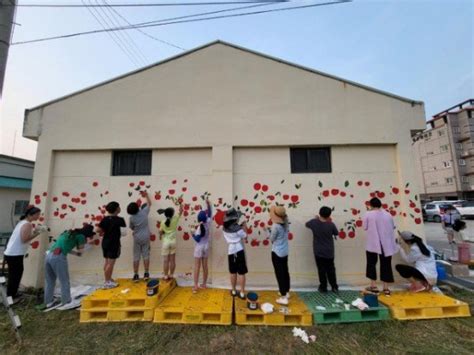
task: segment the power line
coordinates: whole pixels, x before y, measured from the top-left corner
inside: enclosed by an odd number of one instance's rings
[[[107,32],[109,36],[113,41],[128,58],[135,66],[139,66],[134,57],[124,48],[120,42],[116,37],[116,33],[112,32]],[[98,14],[94,13],[95,9],[96,11],[98,9],[86,7],[89,12],[105,31],[106,27],[99,18],[101,14],[97,13]],[[85,0],[81,0],[82,1],[85,5]]]
[[[127,31],[117,31],[117,34],[121,39],[125,45],[134,56],[145,65],[149,62],[148,61],[139,47],[135,43],[133,39],[130,36]],[[98,8],[97,10],[102,12],[106,18],[110,21],[110,27],[112,28],[116,26],[120,27],[121,23],[115,19],[116,18],[109,8]],[[99,0],[95,0],[96,3],[99,4]],[[102,0],[103,3],[106,4],[106,0]]]
[[[133,27],[136,31],[142,34],[147,37],[152,39],[156,41],[167,45],[181,50],[183,51],[187,50],[184,48],[167,41],[158,38],[152,35],[147,32],[142,30],[139,28],[135,28],[133,24],[131,23],[115,9],[113,7],[109,7],[111,11],[112,11],[118,16],[125,22],[129,25]]]
[[[59,39],[63,39],[92,34],[122,30],[134,29],[139,28],[156,27],[176,24],[196,22],[200,22],[218,19],[238,17],[256,15],[266,13],[288,11],[317,7],[322,6],[334,5],[352,2],[352,0],[338,0],[336,1],[290,7],[275,9],[257,11],[233,14],[208,17],[178,21],[174,21],[155,23],[140,25],[136,24],[131,26],[127,26],[118,28],[102,29],[74,33],[56,36],[46,37],[30,40],[14,42],[10,45],[16,45],[41,42]]]
[[[111,4],[107,5],[103,4],[17,4],[17,7],[42,8],[82,8],[87,7],[91,8],[102,7],[109,7],[107,6],[116,7],[163,7],[186,6],[204,6],[227,5],[243,4],[256,3],[271,3],[288,2],[292,0],[250,0],[248,1],[226,1],[192,2],[172,3],[168,2],[152,3],[141,3]],[[13,5],[6,4],[3,6],[11,6]]]

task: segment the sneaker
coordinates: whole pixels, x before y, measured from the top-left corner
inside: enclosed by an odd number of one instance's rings
[[[318,290],[320,293],[327,293],[328,292],[327,288],[323,288],[320,286],[319,285]]]
[[[281,297],[277,299],[276,302],[277,303],[281,305],[287,306],[289,303],[288,298],[286,297]]]
[[[115,288],[119,285],[116,282],[112,281],[107,281],[109,282],[105,282],[103,288],[106,289],[110,289]]]
[[[230,291],[232,297],[236,297],[237,295],[237,291],[233,290]]]
[[[239,298],[243,300],[247,299],[246,298],[246,297],[245,293],[241,292],[239,294]]]
[[[138,282],[139,280],[139,275],[138,274],[134,274],[133,278],[133,282]]]
[[[289,299],[291,298],[291,296],[289,292],[284,296]],[[278,291],[278,296],[282,297],[283,295],[279,292]]]
[[[144,275],[144,279],[145,281],[149,280],[150,276],[149,272],[145,272]]]

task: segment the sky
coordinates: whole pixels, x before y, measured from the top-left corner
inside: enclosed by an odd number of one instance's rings
[[[292,11],[147,28],[143,29],[148,34],[186,49],[190,49],[218,39],[226,41],[372,87],[413,99],[424,101],[427,118],[466,99],[474,98],[474,0],[355,0],[350,3]],[[178,54],[184,51],[160,42],[132,29],[123,40],[130,45],[132,37],[135,44],[127,56],[107,33],[29,44],[10,46],[3,97],[0,103],[0,153],[35,160],[36,142],[21,137],[24,110],[83,88]],[[20,7],[17,11],[13,42],[43,37],[96,29],[101,27],[87,9],[45,9]],[[131,24],[244,5],[220,6],[153,7],[141,8],[115,8]],[[80,4],[81,0],[19,0],[19,4],[71,3]],[[132,0],[108,0],[109,3],[132,3]],[[316,1],[292,0],[297,3],[308,4]],[[139,0],[140,3],[165,1],[161,0]],[[83,0],[95,3],[101,0]],[[130,59],[132,51],[135,59]],[[198,0],[181,0],[190,2]]]

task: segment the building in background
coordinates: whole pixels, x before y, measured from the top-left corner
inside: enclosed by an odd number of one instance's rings
[[[215,212],[209,262],[210,276],[213,285],[228,286],[227,246],[222,235],[222,222],[225,211],[232,206],[240,209],[248,223],[247,258],[250,272],[248,282],[252,285],[275,285],[269,238],[269,207],[277,202],[287,208],[291,224],[289,265],[294,286],[314,286],[317,278],[312,246],[312,233],[304,225],[324,205],[334,207],[333,218],[340,231],[335,260],[341,283],[365,283],[365,237],[361,220],[371,196],[379,196],[401,230],[424,234],[419,204],[415,203],[418,193],[415,165],[412,149],[412,135],[423,130],[426,124],[423,103],[371,88],[227,43],[217,41],[147,67],[44,104],[26,111],[23,136],[39,142],[33,182],[34,203],[44,211],[41,218],[51,229],[51,235],[56,236],[65,229],[79,227],[85,222],[99,223],[105,213],[104,205],[113,200],[120,202],[124,218],[127,204],[138,199],[140,190],[147,189],[154,201],[149,223],[152,229],[151,272],[158,277],[161,271],[161,242],[156,238],[158,224],[164,219],[155,211],[181,201],[184,209],[177,235],[177,276],[192,273],[194,242],[190,235],[195,229],[197,213],[205,203],[203,199],[210,192]],[[100,246],[95,246],[80,258],[70,259],[71,282],[97,282],[102,280],[102,254]],[[29,253],[23,280],[27,285],[39,286],[43,281],[43,259],[49,242],[44,235]],[[122,238],[122,254],[115,267],[115,277],[131,277],[132,239],[131,235]]]
[[[454,106],[434,116],[428,123],[428,128],[415,137],[414,148],[415,156],[420,176],[421,198],[426,201],[441,200],[474,199],[474,99],[469,99]]]
[[[3,86],[5,75],[9,49],[15,23],[14,20],[15,20],[16,0],[0,0],[0,99],[2,96]]]
[[[34,162],[5,155],[0,155],[0,233],[8,233],[12,231],[19,218],[29,203],[31,190],[34,166]]]

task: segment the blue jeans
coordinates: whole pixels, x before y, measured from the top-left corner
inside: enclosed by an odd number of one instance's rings
[[[65,304],[71,302],[70,284],[69,277],[68,267],[67,256],[62,254],[55,255],[51,252],[46,256],[45,267],[45,278],[46,282],[44,296],[44,303],[48,304],[54,301],[54,293],[56,282],[58,278],[61,286],[61,298],[62,304]]]

